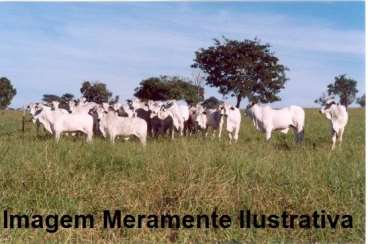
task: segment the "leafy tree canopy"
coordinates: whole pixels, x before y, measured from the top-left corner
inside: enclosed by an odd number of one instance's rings
[[[357,81],[353,80],[354,79],[349,78],[344,74],[345,75],[340,75],[335,77],[335,81],[327,86],[327,91],[329,95],[336,95],[340,97],[340,103],[346,106],[347,107],[354,102],[356,95],[358,91],[356,87],[357,85]]]
[[[53,101],[57,101],[61,104],[59,104],[60,108],[63,108],[68,109],[69,107],[68,102],[74,99],[74,95],[69,93],[66,93],[61,96],[56,95],[52,94],[44,94],[42,100],[45,102],[50,103]]]
[[[152,77],[141,81],[139,87],[136,88],[134,96],[144,100],[164,100],[175,99],[179,100],[182,99],[186,100],[190,104],[197,103],[203,100],[204,90],[202,87],[193,84],[190,80],[176,76],[162,76],[158,77]]]
[[[212,96],[208,98],[202,102],[202,105],[206,108],[212,109],[216,108],[221,104],[223,104],[223,101],[220,100],[215,97]]]
[[[193,68],[198,68],[206,74],[206,84],[212,87],[218,87],[220,93],[224,95],[229,94],[237,98],[237,107],[239,107],[242,99],[247,98],[251,101],[262,102],[266,103],[280,100],[280,97],[276,95],[283,89],[287,80],[285,72],[288,69],[280,63],[278,58],[271,52],[269,44],[262,44],[258,39],[239,41],[226,39],[224,36],[223,41],[215,39],[214,44],[206,49],[202,48],[195,52],[195,56]]]
[[[4,109],[8,107],[8,106],[11,102],[13,98],[16,94],[17,92],[16,90],[11,83],[11,81],[5,77],[1,77],[3,78],[0,78],[0,109]]]
[[[338,96],[340,99],[340,103],[345,106],[347,107],[355,101],[356,93],[357,95],[358,91],[356,87],[357,85],[357,81],[346,76],[348,75],[342,74],[344,75],[339,75],[334,78],[334,82],[327,85],[327,92],[328,96]],[[325,94],[319,98],[315,100],[315,103],[319,103],[323,105],[325,100],[324,98]]]
[[[361,107],[365,107],[365,94],[363,95],[359,98],[358,97],[357,102]]]
[[[85,98],[86,98],[88,102],[95,102],[99,104],[106,102],[117,102],[119,99],[118,95],[113,98],[112,92],[108,90],[106,84],[101,82],[95,82],[85,81],[84,83],[83,81],[80,91]]]

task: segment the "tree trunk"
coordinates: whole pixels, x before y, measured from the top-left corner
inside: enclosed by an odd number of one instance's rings
[[[238,109],[240,106],[240,105],[242,98],[239,94],[237,97],[237,101],[236,106]]]

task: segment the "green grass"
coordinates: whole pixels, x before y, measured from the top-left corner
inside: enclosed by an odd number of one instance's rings
[[[120,209],[127,213],[157,214],[167,212],[182,214],[210,213],[216,208],[219,213],[234,215],[241,209],[251,209],[253,213],[278,214],[285,210],[296,215],[323,209],[332,214],[351,214],[354,220],[352,229],[267,229],[240,229],[235,225],[228,229],[211,230],[197,229],[186,230],[112,229],[62,229],[51,235],[44,230],[20,229],[0,229],[0,240],[6,241],[29,240],[36,241],[53,240],[113,242],[127,240],[169,241],[175,239],[181,242],[219,240],[265,241],[364,242],[364,190],[365,126],[364,109],[349,109],[349,122],[345,132],[343,145],[330,153],[329,123],[317,110],[309,109],[306,114],[305,142],[301,145],[295,145],[292,133],[285,135],[274,133],[270,142],[265,142],[265,136],[255,130],[250,120],[244,117],[238,145],[229,145],[226,140],[204,139],[200,136],[187,138],[149,140],[145,150],[136,142],[118,142],[115,146],[100,138],[94,138],[93,144],[88,145],[83,140],[63,137],[59,144],[54,144],[52,138],[43,136],[37,137],[34,128],[28,123],[25,134],[21,132],[21,113],[7,111],[0,112],[0,209],[9,209],[12,213],[43,214],[73,214],[80,213],[100,215],[103,209]]]

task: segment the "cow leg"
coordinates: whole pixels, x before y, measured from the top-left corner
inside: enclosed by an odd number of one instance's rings
[[[233,136],[233,138],[236,144],[238,140],[239,130],[241,128],[236,128],[238,129],[235,129]]]
[[[233,135],[231,131],[228,132],[229,140],[231,141],[229,141],[231,145],[233,139]]]
[[[56,143],[58,143],[60,139],[61,134],[58,130],[56,133],[55,131],[55,139]]]
[[[110,135],[110,140],[113,145],[115,143],[115,139],[116,137],[112,132]]]
[[[337,135],[337,134],[334,130],[332,137],[332,145],[331,150],[334,150],[335,148],[336,141]]]
[[[174,140],[174,128],[172,128],[171,131],[171,139]]]
[[[220,122],[219,129],[218,138],[221,138],[223,123],[222,118]]]
[[[293,130],[296,144],[297,142],[298,144],[300,140],[298,131],[296,130],[298,129],[292,126],[291,127]]]
[[[271,129],[266,129],[266,139],[267,141],[271,139],[272,131]]]
[[[339,134],[338,133],[338,138],[340,145],[342,142],[342,140],[344,132],[344,128],[341,128]]]
[[[91,143],[92,142],[93,132],[94,131],[90,131],[88,132],[87,133],[87,143]]]
[[[137,135],[137,136],[139,140],[143,146],[146,146],[146,136],[142,135],[138,134],[140,135]]]
[[[184,134],[184,123],[181,123],[179,130],[180,134],[180,136],[183,136]]]

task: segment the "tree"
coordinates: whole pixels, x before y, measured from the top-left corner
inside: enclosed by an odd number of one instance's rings
[[[192,67],[201,69],[206,75],[206,84],[212,87],[217,87],[222,95],[229,95],[237,97],[237,107],[239,107],[242,99],[247,98],[251,101],[258,101],[266,103],[281,100],[277,95],[283,88],[287,80],[285,73],[287,68],[279,63],[279,59],[271,52],[269,44],[261,44],[259,40],[248,40],[240,41],[227,39],[224,37],[222,42],[216,38],[214,41],[214,46],[211,46],[206,49],[202,48],[195,52],[195,58]]]
[[[365,94],[363,95],[359,98],[357,98],[357,102],[361,107],[365,107]]]
[[[16,90],[11,83],[11,81],[5,77],[1,77],[3,78],[0,78],[0,109],[5,109],[11,102],[13,98],[16,94],[17,92]]]
[[[58,96],[53,94],[44,94],[42,100],[43,101],[49,103],[53,102],[51,101],[56,101],[60,102],[61,100],[62,99]]]
[[[60,108],[69,109],[69,101],[72,101],[74,99],[74,95],[70,93],[67,93],[63,94],[60,98],[60,104],[59,106]]]
[[[176,100],[184,99],[190,104],[196,103],[203,100],[204,92],[203,88],[199,86],[193,84],[190,80],[176,76],[162,76],[158,77],[152,77],[141,81],[139,86],[135,90],[134,96],[146,100],[148,99],[153,100],[161,100],[178,99]]]
[[[338,96],[340,99],[340,103],[346,107],[347,107],[355,101],[355,98],[358,91],[356,87],[357,83],[357,81],[347,77],[344,73],[343,75],[339,75],[334,78],[334,82],[328,85],[327,88],[327,92],[329,96],[333,95],[334,96]]]
[[[61,101],[67,103],[72,100],[74,99],[74,95],[70,93],[66,93],[64,94],[60,97]]]
[[[106,84],[99,82],[93,82],[85,81],[84,83],[83,81],[80,91],[85,98],[86,98],[88,102],[95,102],[100,104],[106,102],[117,102],[119,99],[118,95],[114,97],[116,98],[112,98],[112,92],[110,92],[107,88]]]
[[[209,109],[213,109],[217,108],[220,104],[223,104],[223,101],[219,100],[215,97],[211,96],[211,97],[203,101],[202,104],[205,108]]]

